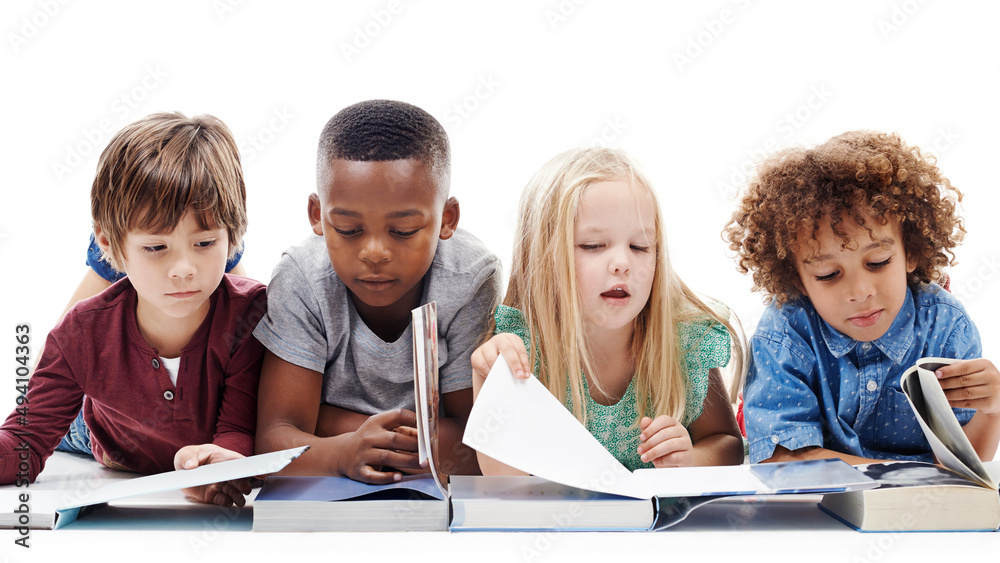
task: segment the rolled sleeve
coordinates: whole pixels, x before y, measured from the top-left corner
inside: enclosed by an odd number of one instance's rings
[[[751,358],[744,395],[744,407],[750,459],[753,464],[772,457],[776,446],[780,445],[790,450],[824,445],[821,417],[820,401],[809,384],[809,378],[813,371],[807,360],[793,351],[787,336],[759,331],[751,340]]]

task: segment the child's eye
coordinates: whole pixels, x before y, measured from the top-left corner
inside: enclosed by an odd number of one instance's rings
[[[576,246],[582,250],[589,251],[596,250],[600,249],[604,247],[604,245],[599,243],[584,243]]]
[[[405,231],[393,230],[389,232],[395,236],[401,238],[408,238],[413,236],[420,231],[420,229],[416,229],[411,231]]]
[[[634,245],[630,245],[630,247],[633,251],[645,253],[650,251],[650,247],[648,246],[639,245],[633,244]]]
[[[881,262],[875,263],[870,263],[869,262],[868,267],[872,269],[880,269],[890,264],[891,258],[890,258]]]
[[[348,230],[344,230],[336,228],[334,229],[337,233],[344,237],[352,237],[357,235],[361,233],[362,231],[360,228]]]
[[[215,245],[217,241],[213,240],[208,240],[210,241],[203,241],[196,243],[196,247],[201,248],[209,248]]]
[[[821,276],[815,276],[816,280],[822,282],[831,281],[839,275],[839,271],[836,271],[829,274]]]
[[[142,249],[145,252],[151,253],[155,253],[163,250],[167,247],[164,245],[154,245],[152,246],[143,246]]]

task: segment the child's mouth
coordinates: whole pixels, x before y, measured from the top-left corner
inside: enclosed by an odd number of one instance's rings
[[[865,328],[870,327],[877,323],[880,318],[883,311],[881,309],[870,314],[861,316],[852,317],[848,319],[851,323],[860,328]]]
[[[617,287],[610,290],[602,293],[601,296],[611,298],[620,299],[629,297],[629,293],[624,289],[620,287]]]

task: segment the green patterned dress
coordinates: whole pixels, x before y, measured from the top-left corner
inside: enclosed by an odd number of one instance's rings
[[[706,320],[678,324],[681,349],[684,354],[688,379],[685,414],[682,424],[687,427],[701,415],[709,381],[708,370],[728,365],[730,353],[730,339],[725,327],[718,323]],[[615,405],[601,405],[591,398],[585,378],[582,378],[588,420],[586,426],[590,433],[629,470],[652,467],[652,464],[641,460],[638,453],[639,437],[635,378],[633,377],[623,397]],[[499,305],[495,311],[496,333],[511,333],[519,336],[530,351],[529,332],[521,312],[515,308]],[[570,408],[569,391],[562,401]],[[652,409],[648,409],[643,415],[653,417]]]

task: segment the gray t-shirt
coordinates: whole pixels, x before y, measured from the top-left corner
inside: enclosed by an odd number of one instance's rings
[[[371,331],[358,314],[345,286],[332,268],[323,236],[312,236],[300,244],[289,248],[282,256],[272,275],[267,291],[269,307],[266,315],[255,328],[254,335],[268,350],[287,362],[324,374],[322,402],[367,415],[398,408],[414,409],[412,350],[412,325],[394,342],[386,342]],[[437,301],[440,387],[442,394],[468,388],[472,385],[471,355],[484,333],[501,291],[501,268],[499,260],[474,236],[458,229],[452,238],[439,241],[431,267],[426,275],[421,304]]]

